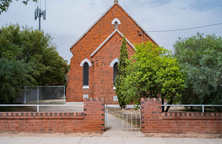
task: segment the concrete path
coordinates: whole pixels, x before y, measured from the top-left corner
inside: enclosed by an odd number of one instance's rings
[[[140,131],[122,131],[122,121],[119,119],[109,114],[108,115],[108,127],[109,127],[111,128],[107,130],[102,136],[103,137],[132,137],[130,136],[139,137],[144,137],[144,134]]]
[[[222,139],[208,139],[190,138],[159,138],[139,137],[0,137],[0,144],[222,144]]]

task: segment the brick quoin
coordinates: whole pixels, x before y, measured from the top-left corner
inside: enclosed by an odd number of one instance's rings
[[[104,103],[104,99],[102,98],[98,98],[92,99],[85,99],[84,102],[84,112],[38,112],[40,113],[34,112],[0,112],[0,132],[28,132],[51,133],[63,133],[84,132],[104,132],[105,126],[104,128],[105,123],[104,118],[105,118]]]
[[[180,133],[189,132],[210,133],[221,133],[222,131],[222,113],[214,113],[210,112],[205,113],[197,112],[162,112],[162,103],[161,98],[154,98],[152,99],[148,98],[146,99],[141,99],[141,131],[145,133]]]
[[[70,49],[73,55],[71,59],[70,70],[68,74],[67,80],[68,82],[66,92],[66,102],[79,102],[83,101],[83,94],[87,94],[91,97],[105,97],[105,104],[117,104],[118,102],[113,101],[113,96],[116,96],[115,92],[113,88],[113,67],[110,67],[111,62],[116,58],[119,58],[121,45],[122,41],[122,36],[117,32],[112,35],[100,49],[96,54],[91,57],[91,54],[111,35],[114,31],[114,26],[111,22],[116,18],[120,19],[121,24],[118,25],[118,31],[124,35],[132,45],[139,44],[143,42],[151,41],[156,44],[144,30],[140,27],[138,25],[125,11],[118,3],[114,3],[112,7],[89,29]],[[83,67],[79,64],[86,58],[91,62],[97,60],[97,63],[89,67],[89,89],[83,89]],[[127,42],[127,49],[130,58],[135,51],[131,45]],[[141,35],[137,34],[140,33]]]

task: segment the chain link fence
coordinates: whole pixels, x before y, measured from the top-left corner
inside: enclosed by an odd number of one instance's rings
[[[17,99],[17,103],[30,104],[63,104],[66,102],[65,91],[65,86],[24,86],[26,87],[22,87],[22,92],[21,90],[20,94]]]

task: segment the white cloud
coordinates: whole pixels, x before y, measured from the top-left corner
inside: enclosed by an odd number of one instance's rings
[[[120,5],[147,31],[160,30],[175,29],[199,26],[222,22],[221,18],[222,10],[222,5],[220,0],[205,0],[204,2],[200,0],[150,0],[119,0]],[[46,32],[51,34],[57,46],[59,54],[65,59],[69,61],[72,56],[70,51],[70,47],[93,23],[113,4],[114,0],[98,0],[94,1],[90,0],[47,0],[47,21],[42,20],[42,29]],[[0,26],[4,25],[7,23],[18,23],[21,25],[26,25],[38,29],[38,21],[34,20],[35,3],[31,2],[26,6],[20,1],[13,1],[7,13],[2,13],[0,16]],[[188,37],[192,35],[196,35],[197,32],[208,34],[214,33],[218,36],[222,36],[222,25],[218,26],[210,27],[207,28],[184,31],[164,33],[154,33],[148,32],[158,43],[161,46],[173,50],[173,45],[178,38],[179,37]],[[43,0],[42,0],[42,7],[44,4]]]

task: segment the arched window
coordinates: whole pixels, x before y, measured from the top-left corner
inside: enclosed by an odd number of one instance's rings
[[[117,20],[114,24],[114,30],[118,29],[118,23]]]
[[[89,84],[89,65],[86,61],[83,66],[83,86],[88,86]]]
[[[115,85],[115,79],[118,73],[118,71],[117,62],[116,62],[113,67],[113,85]]]

